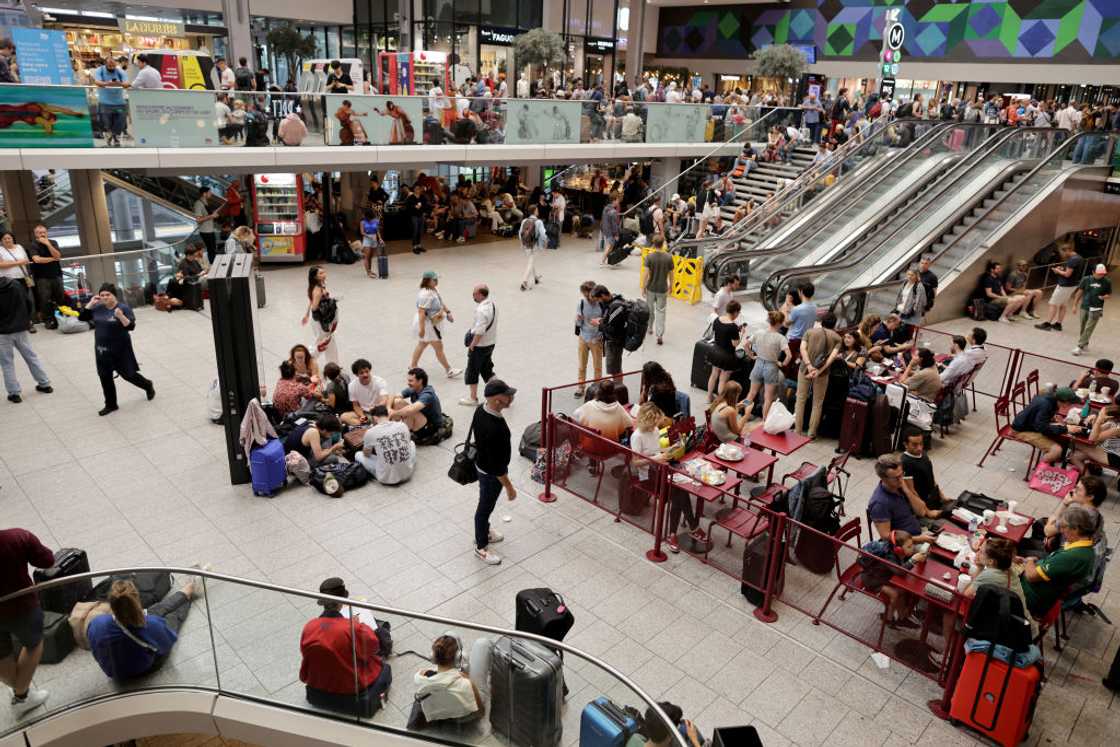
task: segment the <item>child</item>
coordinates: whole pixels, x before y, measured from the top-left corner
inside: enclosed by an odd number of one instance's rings
[[[651,401],[647,401],[640,406],[635,425],[636,430],[630,437],[630,449],[649,459],[635,460],[634,465],[644,488],[652,492],[653,486],[650,478],[649,461],[664,463],[666,459],[661,449],[660,442],[661,437],[659,427],[665,416],[657,405]]]
[[[888,539],[879,539],[865,544],[862,548],[865,554],[861,554],[859,560],[862,567],[862,583],[868,591],[880,593],[888,599],[887,622],[889,626],[914,629],[920,626],[909,619],[916,601],[911,595],[888,584],[895,573],[893,567],[878,561],[885,560],[908,569],[926,560],[926,553],[916,552],[916,545],[910,533],[900,530],[892,530]]]
[[[1014,544],[1009,540],[998,537],[988,537],[977,552],[976,563],[973,567],[974,578],[963,593],[968,597],[974,597],[980,586],[993,585],[1009,589],[1019,597],[1023,604],[1023,610],[1028,609],[1019,574],[1012,569],[1016,553]]]
[[[362,240],[362,246],[363,262],[367,277],[376,279],[378,275],[372,271],[371,262],[375,252],[380,256],[384,254],[384,242],[381,235],[381,206],[377,204],[364,210],[363,219],[360,223],[360,229]]]
[[[229,123],[228,128],[229,135],[231,142],[243,139],[246,119],[246,110],[244,101],[236,99],[233,103],[233,107],[228,116]]]

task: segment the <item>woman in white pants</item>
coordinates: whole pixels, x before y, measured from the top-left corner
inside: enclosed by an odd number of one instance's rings
[[[530,205],[519,229],[519,239],[527,258],[527,264],[520,287],[522,291],[530,290],[535,285],[540,283],[542,277],[537,272],[535,266],[535,257],[538,251],[547,247],[547,235],[544,224],[537,215],[537,205]]]

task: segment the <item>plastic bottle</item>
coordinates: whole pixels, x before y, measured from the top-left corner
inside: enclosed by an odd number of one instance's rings
[[[1090,400],[1087,396],[1081,410],[1080,415],[1082,423],[1087,419],[1089,415],[1091,410]]]

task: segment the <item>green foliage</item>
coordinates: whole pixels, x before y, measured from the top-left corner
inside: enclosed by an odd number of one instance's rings
[[[302,35],[292,24],[284,24],[279,26],[272,27],[267,33],[266,38],[268,44],[274,54],[284,58],[288,65],[289,74],[294,78],[298,78],[298,66],[300,58],[309,58],[314,57],[316,50],[315,42],[311,37]]]
[[[550,65],[561,65],[565,59],[565,48],[562,37],[558,33],[547,31],[541,28],[536,28],[514,38],[515,54],[518,65],[539,65],[547,69]]]
[[[764,77],[779,78],[783,80],[783,88],[786,79],[792,78],[797,79],[803,74],[807,66],[806,59],[800,51],[789,45],[771,45],[755,52],[753,58],[757,64],[757,74]]]

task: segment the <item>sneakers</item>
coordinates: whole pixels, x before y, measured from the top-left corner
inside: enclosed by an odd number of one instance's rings
[[[1034,325],[1036,329],[1045,331],[1049,331],[1054,328],[1052,324],[1048,322],[1043,322],[1039,324]]]
[[[35,387],[36,391],[47,394],[53,393],[53,387],[49,384],[40,384]]]
[[[457,368],[452,368],[447,370],[447,378],[454,378],[463,373],[463,369]]]
[[[49,698],[49,691],[42,689],[31,687],[23,698],[19,699],[13,694],[11,701],[12,708],[19,716],[43,704]]]
[[[997,319],[998,323],[1006,324],[1010,324],[1011,320],[1007,317],[1006,316],[1002,316]]]
[[[657,345],[663,345],[663,338],[659,336],[656,341]]]
[[[1051,324],[1050,328],[1055,331],[1062,331],[1062,323],[1060,322],[1056,322],[1052,324]]]
[[[573,392],[573,396],[578,399],[584,397],[584,393],[585,393],[583,389],[577,389]]]
[[[204,588],[200,576],[194,575],[189,575],[183,581],[182,585],[184,588],[188,585],[192,587],[192,593],[188,596],[192,599],[200,599],[204,594]],[[201,571],[211,571],[212,565],[208,563],[197,563],[191,564],[191,568],[197,569]]]
[[[528,287],[527,283],[523,282],[520,285],[520,290],[523,291],[527,291]]]
[[[1083,354],[1084,350],[1084,349],[1079,346],[1074,348],[1070,353],[1074,356],[1079,356]]]
[[[110,406],[107,405],[98,412],[98,416],[105,416],[120,409],[116,405]]]
[[[501,558],[496,554],[487,550],[476,549],[475,552],[476,557],[488,565],[497,565],[501,563]]]
[[[500,543],[504,539],[504,535],[503,535],[495,529],[491,528],[488,535],[488,542],[492,544],[496,543]]]
[[[20,394],[10,394],[7,396],[7,400],[12,403],[16,403],[17,404],[22,402],[22,398]]]
[[[706,533],[702,529],[698,527],[690,532],[690,536],[694,541],[702,543],[706,542],[708,538]]]
[[[1031,320],[1036,320],[1040,318],[1040,317],[1028,311],[1023,311],[1022,315]]]
[[[466,241],[465,237],[461,236],[460,236],[456,239],[456,243],[461,244],[465,243]]]
[[[459,400],[459,404],[463,406],[474,407],[479,406],[480,402],[476,399],[472,399],[468,397],[464,397]]]
[[[676,535],[673,535],[668,538],[667,545],[668,551],[677,555],[680,551],[679,544]]]

